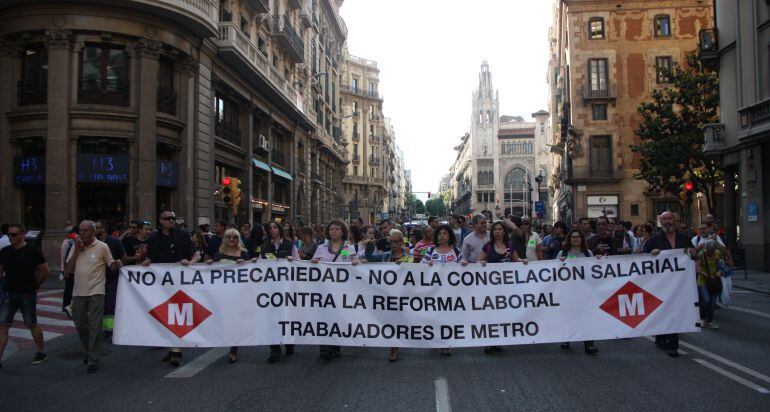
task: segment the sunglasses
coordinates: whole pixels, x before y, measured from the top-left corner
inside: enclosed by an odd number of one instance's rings
[[[7,235],[9,237],[13,237],[23,234],[20,232],[13,232],[15,233],[8,232]]]
[[[177,218],[174,216],[165,216],[167,217],[162,217],[161,220],[169,221],[173,221]]]

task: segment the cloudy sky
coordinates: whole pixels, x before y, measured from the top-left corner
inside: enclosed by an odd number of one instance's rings
[[[384,98],[384,114],[393,120],[398,143],[405,153],[406,167],[412,170],[413,191],[436,191],[442,176],[447,173],[456,156],[453,147],[459,143],[459,138],[469,130],[473,89],[477,89],[480,66],[484,59],[489,62],[493,83],[500,93],[501,114],[520,115],[530,121],[530,114],[546,107],[546,76],[548,53],[548,29],[551,23],[551,0],[346,0],[340,11],[349,29],[348,46],[351,54],[377,61],[380,69],[380,92]],[[417,195],[424,200],[428,195]]]

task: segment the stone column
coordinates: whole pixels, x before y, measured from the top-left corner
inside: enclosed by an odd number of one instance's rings
[[[736,231],[737,221],[736,217],[737,215],[737,201],[735,189],[735,184],[734,169],[728,168],[725,171],[724,200],[724,216],[719,216],[723,219],[727,240],[727,246],[735,249],[736,245],[737,229]]]
[[[188,219],[188,227],[192,228],[199,223],[196,219],[195,199],[195,164],[196,142],[195,130],[196,120],[196,77],[198,66],[198,61],[189,57],[181,60],[177,65],[179,78],[178,86],[179,90],[179,120],[186,125],[180,134],[181,148],[178,159],[179,163],[179,181],[178,194],[179,204],[175,205],[177,212]]]
[[[266,213],[263,213],[263,220],[266,218],[268,222],[273,220],[273,213],[272,209],[273,205],[273,195],[274,191],[273,184],[273,175],[272,171],[269,171],[267,177],[267,198],[265,199],[267,202],[266,209],[267,207]],[[267,157],[268,164],[272,164],[273,143],[274,145],[273,133],[272,118],[268,116],[267,123],[266,137],[269,143],[269,149]]]
[[[246,134],[247,138],[246,147],[247,153],[243,167],[244,173],[242,177],[241,189],[241,193],[242,200],[240,209],[245,210],[247,214],[246,219],[242,222],[248,222],[253,226],[254,225],[251,199],[254,197],[253,184],[254,167],[252,161],[254,150],[254,141],[255,137],[254,128],[254,118],[257,108],[251,105],[248,112],[248,122],[247,120],[248,129]],[[238,213],[243,216],[243,211]]]
[[[135,88],[138,116],[136,132],[136,159],[134,165],[136,171],[132,174],[134,185],[134,202],[135,208],[130,215],[135,218],[152,220],[155,216],[156,200],[157,114],[158,59],[162,50],[162,42],[146,39],[140,39],[134,48],[135,56],[138,60]]]
[[[48,66],[53,69],[48,70],[47,93],[47,126],[45,164],[46,173],[45,228],[42,247],[44,254],[49,257],[57,256],[65,226],[79,223],[74,221],[77,217],[75,212],[68,207],[77,194],[76,185],[71,183],[71,154],[67,149],[74,146],[70,146],[69,97],[70,83],[70,63],[72,36],[71,30],[47,30],[46,35],[46,47],[48,51]]]
[[[13,163],[13,151],[10,141],[10,126],[7,117],[3,115],[0,119],[0,164],[4,165],[3,171],[0,175],[0,199],[9,199],[9,201],[0,202],[0,221],[4,222],[21,221],[20,201],[17,190],[14,186],[11,170]],[[0,37],[0,113],[7,113],[13,110],[15,103],[14,99],[16,86],[18,62],[21,50],[14,42]]]

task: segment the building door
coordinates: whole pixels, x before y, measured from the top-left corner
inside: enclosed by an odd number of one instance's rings
[[[110,230],[118,224],[125,224],[126,220],[126,186],[118,185],[78,184],[78,196],[77,200],[78,222],[86,219],[95,221],[102,220],[106,222]]]

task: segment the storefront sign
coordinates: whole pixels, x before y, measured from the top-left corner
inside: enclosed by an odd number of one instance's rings
[[[614,195],[600,195],[596,196],[587,196],[587,205],[616,205],[620,202],[618,196]]]
[[[127,154],[87,154],[79,153],[77,156],[77,181],[80,183],[97,183],[120,184],[127,184],[129,180],[129,159]]]
[[[758,204],[755,202],[750,202],[747,207],[748,211],[748,222],[758,222],[758,209],[759,211]]]
[[[156,185],[161,187],[176,188],[178,187],[178,181],[179,175],[178,166],[178,162],[174,161],[157,159],[156,164]]]
[[[19,157],[14,158],[14,169],[13,167],[14,184],[18,186],[44,184],[45,182],[45,176],[44,157],[39,155]]]

